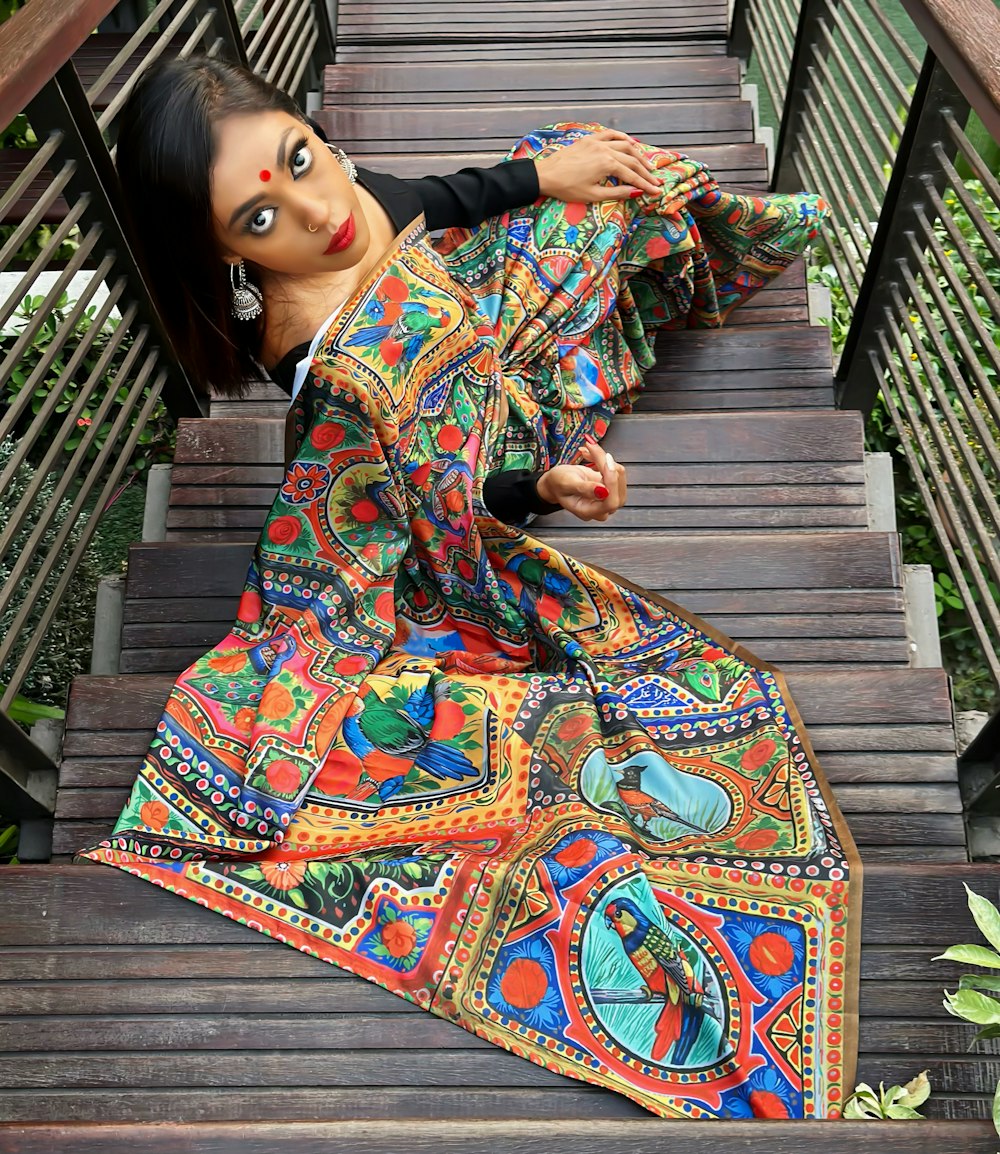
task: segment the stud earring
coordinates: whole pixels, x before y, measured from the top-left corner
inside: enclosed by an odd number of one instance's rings
[[[335,157],[347,176],[350,183],[353,184],[357,181],[357,170],[354,163],[343,150],[332,144],[328,143],[327,146]]]
[[[247,281],[244,262],[241,258],[236,265],[230,265],[230,276],[232,292],[232,314],[237,320],[246,321],[252,320],[261,315],[263,308],[261,290],[255,285]]]

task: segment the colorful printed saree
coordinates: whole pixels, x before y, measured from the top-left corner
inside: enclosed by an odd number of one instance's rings
[[[778,673],[683,611],[489,517],[480,497],[484,476],[501,462],[541,465],[574,457],[581,438],[630,404],[652,359],[649,334],[655,326],[714,325],[803,249],[824,209],[812,196],[748,198],[721,193],[704,167],[672,153],[649,150],[665,181],[663,196],[589,207],[543,202],[431,243],[419,222],[401,237],[331,324],[290,417],[297,448],[260,539],[232,633],[179,677],[115,833],[86,857],[122,868],[368,979],[538,1065],[622,1092],[657,1114],[679,1118],[834,1116],[852,1076],[857,905],[856,855]],[[588,127],[558,126],[521,141],[516,156],[561,146]]]

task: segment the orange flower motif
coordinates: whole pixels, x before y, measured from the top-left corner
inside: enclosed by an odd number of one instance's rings
[[[741,760],[741,767],[745,770],[750,772],[760,769],[773,757],[777,749],[776,743],[772,740],[766,738],[759,741],[743,753]]]
[[[234,719],[234,723],[239,730],[244,733],[250,733],[256,718],[256,711],[248,707],[243,707],[236,712]]]
[[[247,653],[241,649],[223,654],[209,659],[208,663],[211,668],[221,673],[236,673],[243,669],[247,660]]]
[[[443,502],[448,511],[459,516],[465,511],[466,503],[464,495],[459,489],[451,489],[444,495]]]
[[[269,682],[262,695],[259,708],[260,715],[269,720],[280,720],[290,715],[295,707],[294,700],[286,688],[277,682]]]
[[[306,873],[306,866],[304,862],[295,861],[283,862],[260,862],[265,882],[273,888],[283,891],[287,891],[297,887],[304,880]]]
[[[745,852],[756,852],[766,850],[776,842],[779,836],[778,830],[773,829],[762,828],[750,831],[734,840],[734,845],[739,849]]]
[[[169,817],[169,810],[165,803],[157,800],[145,802],[140,809],[140,817],[144,824],[157,831],[161,830],[163,826]]]
[[[297,792],[302,782],[300,771],[294,763],[288,760],[278,760],[268,765],[265,771],[265,777],[270,787],[280,794],[293,794]]]
[[[400,958],[408,956],[416,946],[417,936],[414,927],[408,922],[400,919],[384,924],[380,936],[383,943],[391,956],[395,958]]]
[[[557,731],[558,738],[563,741],[573,741],[594,728],[594,723],[592,718],[581,713],[579,713],[565,719],[560,725]]]

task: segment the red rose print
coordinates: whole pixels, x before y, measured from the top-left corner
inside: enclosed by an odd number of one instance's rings
[[[293,762],[286,760],[279,760],[268,765],[265,771],[265,776],[269,786],[276,792],[288,795],[296,793],[301,783],[300,771]]]
[[[777,747],[774,741],[769,739],[762,739],[745,751],[741,759],[741,765],[743,769],[751,772],[761,768],[772,758],[776,751]]]
[[[345,431],[342,426],[328,422],[323,422],[312,429],[309,436],[311,444],[318,450],[327,450],[335,447],[343,441],[345,436]]]
[[[267,532],[269,540],[280,545],[288,545],[295,541],[301,532],[301,524],[296,516],[286,515],[277,518],[269,524]]]

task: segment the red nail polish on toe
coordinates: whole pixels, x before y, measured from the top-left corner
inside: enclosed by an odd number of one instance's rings
[[[605,500],[610,495],[608,489],[603,485],[596,485],[594,491],[594,496],[599,500]]]

